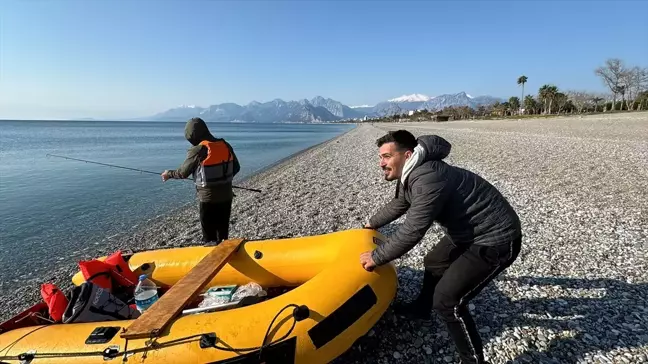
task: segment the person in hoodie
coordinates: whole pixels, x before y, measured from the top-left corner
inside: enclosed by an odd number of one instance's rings
[[[433,309],[445,323],[463,363],[484,363],[481,338],[467,307],[468,303],[496,276],[513,263],[520,252],[522,235],[520,220],[513,208],[496,188],[480,176],[468,170],[447,164],[444,160],[450,153],[451,144],[442,137],[434,135],[421,136],[417,139],[405,129],[391,132],[377,140],[381,167],[387,181],[397,180],[395,197],[372,216],[364,227],[377,229],[395,220],[406,213],[405,221],[389,239],[372,251],[363,253],[360,257],[360,263],[368,271],[401,257],[413,248],[424,236],[433,223],[437,222],[446,233],[424,258],[424,272],[423,285],[417,298],[409,304],[396,303],[393,310],[398,314],[414,318],[429,319]]]
[[[229,223],[233,198],[232,179],[240,170],[240,165],[237,157],[231,145],[222,138],[215,138],[210,132],[204,120],[196,117],[189,120],[185,127],[185,138],[193,145],[188,150],[186,160],[177,170],[165,170],[161,175],[164,182],[170,179],[186,179],[192,174],[199,199],[199,215],[203,238],[203,242],[213,242],[217,244],[224,240],[228,239]]]

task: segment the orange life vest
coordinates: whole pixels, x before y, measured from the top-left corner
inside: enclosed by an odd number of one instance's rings
[[[233,180],[234,159],[230,148],[221,138],[216,141],[202,141],[200,145],[205,146],[208,152],[207,156],[200,164],[194,173],[195,184],[199,187],[213,187],[229,183]]]

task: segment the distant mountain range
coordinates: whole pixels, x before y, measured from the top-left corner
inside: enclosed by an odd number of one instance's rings
[[[297,101],[286,101],[278,99],[263,103],[254,101],[244,106],[233,103],[227,103],[212,105],[206,108],[190,105],[183,105],[154,115],[148,120],[169,121],[184,121],[194,117],[200,117],[207,121],[230,122],[261,122],[265,123],[286,122],[316,123],[358,119],[366,117],[376,117],[389,116],[415,110],[425,109],[435,111],[451,106],[469,106],[474,108],[504,101],[503,99],[489,96],[472,97],[464,92],[454,94],[446,94],[434,97],[419,94],[405,95],[382,102],[372,106],[366,105],[350,107],[332,99],[317,96],[310,100],[304,99]]]

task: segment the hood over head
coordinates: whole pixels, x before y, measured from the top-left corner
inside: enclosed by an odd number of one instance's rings
[[[417,138],[417,144],[410,158],[407,159],[403,167],[403,171],[401,177],[401,183],[405,184],[408,177],[415,168],[427,161],[439,161],[448,156],[451,148],[450,143],[441,137],[436,135],[424,135]]]
[[[446,158],[449,154],[451,150],[451,145],[448,141],[441,137],[437,135],[424,135],[417,138],[417,144],[423,148],[425,152],[423,161],[438,160],[442,160]]]
[[[195,117],[188,121],[185,127],[185,137],[191,144],[195,146],[199,144],[204,140],[215,141],[216,139],[210,132],[205,122],[201,118]]]

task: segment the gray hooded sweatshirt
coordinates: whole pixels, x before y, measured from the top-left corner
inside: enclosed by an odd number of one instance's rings
[[[442,160],[450,154],[451,144],[440,136],[427,135],[417,138],[418,145],[422,148],[421,157],[403,181],[399,180],[396,189],[396,196],[376,213],[369,221],[372,227],[379,228],[395,220],[407,212],[405,221],[386,243],[374,250],[372,257],[376,265],[382,265],[402,256],[415,246],[424,236],[434,221],[438,222],[456,245],[487,245],[491,246],[508,243],[521,236],[521,224],[517,214],[502,194],[492,185],[477,174],[458,167],[449,165]]]

